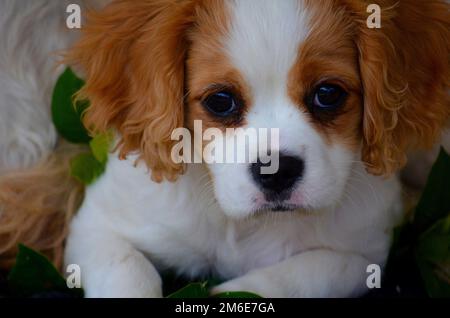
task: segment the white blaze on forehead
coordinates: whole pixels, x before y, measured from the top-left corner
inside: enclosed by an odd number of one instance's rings
[[[272,90],[274,86],[285,87],[288,74],[296,59],[300,43],[308,36],[308,19],[301,0],[234,0],[228,2],[231,16],[231,21],[229,35],[226,43],[229,56],[234,66],[238,68],[248,83],[253,89],[265,87]]]
[[[226,45],[227,53],[230,60],[243,77],[250,89],[249,95],[252,96],[252,103],[246,116],[247,126],[255,128],[279,128],[280,136],[279,145],[282,149],[295,153],[299,153],[305,141],[315,142],[319,137],[311,126],[298,106],[289,98],[287,88],[288,76],[298,57],[300,45],[305,41],[309,32],[309,17],[302,0],[234,0],[228,2],[231,22]]]

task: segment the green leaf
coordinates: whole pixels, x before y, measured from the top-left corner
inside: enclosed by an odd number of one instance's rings
[[[111,146],[113,139],[113,134],[110,132],[105,132],[107,133],[99,134],[92,139],[89,144],[93,155],[96,159],[99,162],[105,164],[107,163],[108,156]]]
[[[170,294],[167,298],[205,298],[209,297],[209,292],[207,288],[207,284],[206,282],[204,283],[192,283],[188,285],[174,293]]]
[[[91,139],[81,120],[82,114],[89,105],[87,101],[73,104],[73,96],[81,89],[85,82],[77,77],[70,68],[67,68],[58,79],[53,92],[51,109],[53,122],[59,134],[67,140],[74,143],[88,143]]]
[[[105,164],[100,162],[95,158],[93,154],[89,153],[82,153],[73,158],[70,163],[71,169],[71,175],[75,178],[81,182],[86,185],[90,185],[100,177],[103,173],[105,169]]]
[[[249,292],[244,292],[240,291],[238,292],[226,292],[214,295],[214,298],[254,298],[264,298],[256,294]]]
[[[440,219],[446,216],[450,210],[450,157],[443,148],[441,151],[437,160],[432,169],[426,186],[415,212],[414,225],[416,229],[417,233],[421,233],[427,229]]]
[[[445,278],[438,274],[440,268],[448,268],[450,261],[450,215],[441,220],[420,236],[416,251],[416,259],[427,291],[430,297],[450,297],[450,274]]]
[[[46,257],[23,245],[19,245],[19,252],[17,256],[16,263],[8,277],[8,284],[11,294],[16,297],[28,297],[47,292],[64,292],[70,294],[75,297],[83,297],[83,289],[70,289],[67,287],[65,279],[61,276],[54,266],[50,263]]]
[[[430,174],[427,185],[423,193],[415,212],[415,216],[413,226],[417,235],[420,235],[415,250],[415,255],[418,266],[427,291],[430,297],[450,297],[450,274],[445,270],[440,270],[448,267],[450,263],[450,157],[442,148],[439,156]]]
[[[425,284],[426,290],[429,296],[435,298],[450,298],[450,284],[442,279],[437,275],[437,268],[431,263],[420,259],[417,261],[422,278]]]
[[[421,235],[417,248],[418,255],[423,259],[436,263],[441,262],[450,262],[450,215],[443,219],[438,222],[427,231]]]
[[[432,297],[448,297],[450,284],[450,254],[449,250],[450,246],[450,157],[442,150],[430,174],[427,185],[423,193],[420,201],[415,211],[414,220],[406,222],[395,230],[393,243],[384,275],[390,280],[389,284],[397,286],[405,285],[406,289],[411,289],[411,285],[416,291],[425,292]],[[416,267],[419,272],[415,273]],[[409,274],[414,275],[407,278]]]
[[[206,298],[210,297],[209,288],[215,285],[210,282],[204,282],[202,283],[193,283],[189,284],[183,288],[167,296],[167,298]],[[242,291],[238,291],[236,292],[226,292],[218,294],[213,296],[213,298],[263,298],[256,294],[248,292]]]

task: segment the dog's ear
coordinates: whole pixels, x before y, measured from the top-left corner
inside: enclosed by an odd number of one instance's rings
[[[138,153],[152,171],[152,177],[156,182],[165,179],[174,180],[183,170],[183,166],[173,162],[170,157],[172,142],[170,137],[173,129],[183,126],[184,98],[184,66],[187,46],[185,34],[193,22],[195,2],[190,0],[180,1],[157,0],[153,1],[118,0],[114,2],[101,11],[88,13],[80,41],[67,53],[67,60],[72,64],[79,65],[86,75],[86,84],[79,94],[79,98],[89,99],[90,105],[85,114],[84,121],[87,127],[94,133],[113,128],[122,136],[118,148],[122,159],[132,152]]]
[[[449,90],[450,19],[449,4],[442,0],[382,0],[378,2],[381,8],[381,29],[369,29],[365,22],[368,15],[366,1],[352,1],[358,3],[360,12],[359,27],[359,35],[357,41],[360,57],[360,70],[364,92],[363,149],[362,157],[370,173],[378,175],[389,174],[404,165],[407,151],[416,148],[431,146],[439,137],[442,129],[450,115]]]

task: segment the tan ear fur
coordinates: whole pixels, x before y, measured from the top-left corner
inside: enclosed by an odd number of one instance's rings
[[[365,11],[370,1],[344,1],[351,11],[358,13],[356,20],[359,31],[357,43],[360,55],[360,69],[364,91],[363,151],[362,156],[367,165],[368,171],[377,175],[390,174],[405,164],[407,152],[415,148],[430,147],[437,141],[450,115],[449,85],[450,75],[449,61],[450,43],[450,5],[442,0],[383,0],[378,2],[382,9],[381,29],[369,29],[365,23],[369,14]]]
[[[113,128],[122,136],[119,143],[120,157],[124,158],[130,153],[137,152],[152,171],[152,176],[155,181],[161,181],[165,178],[173,180],[184,170],[183,166],[172,161],[170,155],[173,143],[170,138],[173,129],[184,126],[184,63],[188,45],[185,34],[194,21],[193,16],[195,6],[199,1],[190,0],[182,1],[170,1],[164,0],[144,1],[122,0],[113,3],[100,12],[92,12],[87,15],[87,23],[80,41],[68,54],[66,60],[81,66],[86,74],[86,84],[80,93],[79,98],[87,98],[92,102],[85,115],[85,123],[93,133],[100,132]]]
[[[56,150],[48,157],[33,168],[10,172],[0,177],[0,269],[8,269],[14,264],[17,251],[18,243],[24,244],[46,255],[57,268],[61,269],[63,262],[64,243],[69,229],[69,222],[78,209],[84,197],[84,186],[70,176],[70,161],[74,156],[87,150],[85,146],[81,146],[59,142]]]

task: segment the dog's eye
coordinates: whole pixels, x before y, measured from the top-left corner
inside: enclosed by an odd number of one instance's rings
[[[347,95],[347,94],[340,86],[332,84],[322,84],[315,88],[314,94],[312,100],[312,107],[318,110],[334,110],[343,104]]]
[[[237,108],[237,102],[235,98],[232,93],[226,91],[222,91],[213,94],[207,97],[203,102],[204,107],[206,107],[209,111],[215,115],[223,117],[229,116],[235,112]]]

